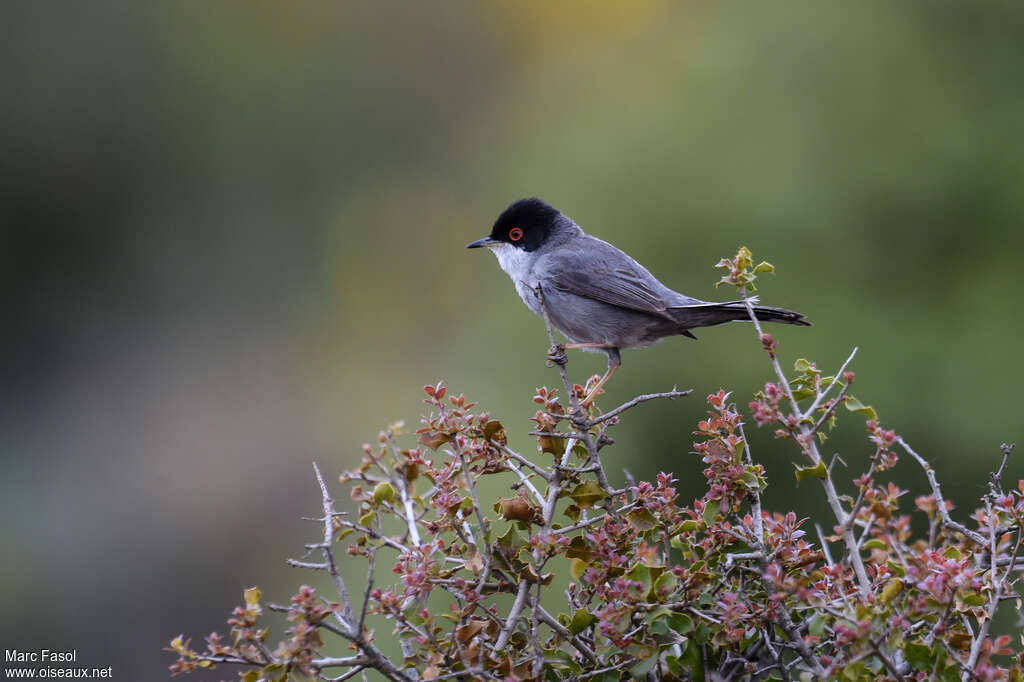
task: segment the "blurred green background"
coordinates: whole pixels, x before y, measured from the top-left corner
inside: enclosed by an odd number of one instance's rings
[[[257,583],[278,602],[311,577],[283,566],[316,532],[297,518],[318,512],[311,460],[335,475],[390,421],[419,419],[421,386],[441,379],[506,421],[518,449],[531,452],[532,389],[559,381],[543,364],[546,336],[489,254],[463,251],[514,198],[537,194],[643,262],[669,285],[698,298],[726,298],[712,265],[744,243],[779,269],[761,288],[762,302],[804,311],[816,326],[775,329],[785,364],[803,355],[832,370],[858,345],[856,394],[935,463],[948,495],[963,507],[980,494],[1001,442],[1020,438],[1022,304],[1018,290],[1024,208],[1024,5],[1014,0],[818,3],[603,2],[145,3],[100,1],[5,3],[0,7],[0,176],[2,332],[0,422],[2,543],[0,640],[6,648],[78,648],[80,665],[114,666],[115,679],[163,679],[171,657],[159,651],[173,635],[218,630],[244,587]],[[674,470],[686,501],[700,494],[700,462],[688,452],[703,396],[724,386],[742,402],[771,376],[750,328],[732,324],[625,356],[603,402],[607,408],[641,392],[692,386],[695,397],[638,408],[617,430],[606,460],[617,481],[625,463],[638,478]],[[751,437],[771,482],[766,505],[810,515],[822,508],[818,486],[793,487],[790,450],[759,431]],[[843,435],[829,441],[858,476],[869,453],[860,417],[843,414]],[[603,369],[603,357],[572,354],[569,363],[578,380]],[[924,478],[906,462],[896,477],[919,495]]]

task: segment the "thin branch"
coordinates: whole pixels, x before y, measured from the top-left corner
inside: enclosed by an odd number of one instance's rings
[[[990,574],[992,578],[991,583],[992,587],[985,619],[979,625],[978,631],[974,637],[965,670],[961,678],[961,682],[966,682],[974,672],[983,645],[1000,603],[1005,580],[1000,578],[998,569],[993,568]],[[998,523],[993,513],[991,500],[986,497],[986,515],[989,528],[989,539],[988,552],[993,559],[998,555],[997,549],[996,530]],[[1005,466],[1009,453],[1004,450],[1004,458],[1000,470]],[[993,474],[996,485],[1000,478]]]
[[[542,467],[504,445],[495,441],[489,441],[489,443],[499,448],[506,455],[529,469],[546,481],[551,480],[548,472]]]
[[[411,542],[415,546],[419,546],[421,542],[416,521],[416,515],[408,489],[408,483],[403,468],[402,472],[389,471],[389,475],[392,483],[398,490],[404,508],[406,521]],[[387,442],[395,459],[396,466],[402,463],[400,451],[390,434],[387,434]]]
[[[374,546],[368,550],[370,552],[368,564],[367,577],[367,583],[364,592],[359,619],[357,632],[363,633],[365,628],[365,621],[370,598],[374,586],[376,555],[379,547]],[[380,527],[380,520],[378,514],[376,523],[379,531]]]
[[[308,569],[313,570],[327,570],[328,567],[326,563],[322,563],[306,562],[293,559],[287,559],[286,564],[291,567]]]
[[[803,416],[808,417],[815,411],[824,400],[829,392],[834,388],[857,353],[860,348],[854,347],[850,354],[834,376],[832,381],[824,391],[819,392],[812,403]],[[847,383],[844,388],[849,385]]]
[[[937,508],[942,519],[943,525],[964,535],[976,544],[982,547],[986,546],[986,539],[981,533],[969,529],[962,524],[953,520],[950,516],[940,489],[934,470],[926,460],[909,446],[901,436],[897,436],[896,440],[906,452],[914,458],[924,470],[934,495]]]
[[[347,680],[364,671],[367,666],[358,666],[337,677],[333,678],[329,678],[329,682],[344,682],[344,680]]]
[[[357,624],[348,590],[338,569],[331,549],[333,540],[333,520],[336,515],[334,504],[318,465],[314,461],[313,466],[321,491],[324,514],[324,526],[323,543],[321,549],[325,560],[326,568],[334,583],[341,607],[341,612],[334,614],[343,627],[336,631],[361,649],[368,660],[368,666],[376,669],[387,678],[397,682],[412,682],[413,678],[401,671],[371,642],[366,641],[361,630],[353,630]]]
[[[531,492],[538,503],[542,504],[544,499],[542,495],[539,491],[533,484],[529,477],[514,463],[510,461],[505,462],[509,467],[518,477],[522,485],[526,487]]]
[[[351,630],[355,622],[354,612],[346,585],[335,563],[331,548],[333,541],[333,520],[335,511],[334,502],[329,493],[324,479],[318,465],[314,461],[313,466],[322,495],[322,501],[324,512],[323,544],[321,548],[324,558],[325,567],[332,579],[342,607],[341,613],[337,615],[343,626]]]
[[[844,541],[856,575],[861,596],[866,597],[871,593],[871,582],[867,575],[862,556],[856,550],[856,539],[847,524],[848,515],[841,502],[831,477],[827,476],[820,480],[830,507],[843,531]],[[800,418],[798,428],[802,449],[817,467],[823,460],[813,434],[808,426],[803,420],[805,416],[800,409],[787,377],[774,353],[770,353],[771,364],[779,380],[779,385],[789,400],[794,415]],[[740,291],[742,299],[759,339],[763,336],[763,329],[744,286]],[[848,360],[856,353],[856,347]],[[837,374],[833,386],[841,374]]]
[[[638,396],[599,416],[587,422],[588,428],[609,420],[629,409],[644,402],[657,399],[675,399],[688,396],[694,392],[690,389],[680,391],[673,387],[672,391],[658,393],[648,394]]]
[[[1015,448],[1015,443],[1008,444],[1003,442],[1000,446],[1003,456],[1001,463],[997,471],[993,472],[990,476],[990,488],[993,494],[1003,495],[1001,480],[1004,473],[1010,457]]]

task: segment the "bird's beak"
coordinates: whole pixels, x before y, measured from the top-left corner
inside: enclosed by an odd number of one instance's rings
[[[495,240],[488,236],[469,243],[466,247],[468,249],[476,248],[487,247],[500,243],[498,240]]]

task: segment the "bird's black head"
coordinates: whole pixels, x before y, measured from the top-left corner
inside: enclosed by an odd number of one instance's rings
[[[560,212],[539,198],[532,197],[515,201],[501,213],[495,222],[489,236],[469,244],[466,248],[474,248],[493,245],[497,243],[506,243],[529,252],[537,249],[545,242],[556,227]]]

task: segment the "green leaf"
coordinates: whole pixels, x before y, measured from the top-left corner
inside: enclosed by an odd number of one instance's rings
[[[385,481],[380,481],[375,487],[373,493],[373,499],[375,503],[379,504],[382,502],[393,502],[396,498],[396,491],[390,483]]]
[[[959,665],[955,662],[942,670],[939,679],[945,682],[959,682],[961,678],[961,671]]]
[[[260,677],[271,682],[279,682],[287,679],[287,670],[283,664],[277,663],[273,663],[262,668]]]
[[[944,558],[958,560],[962,559],[962,554],[958,548],[950,546],[945,550],[943,554]]]
[[[695,638],[691,638],[688,642],[685,650],[680,658],[684,668],[689,671],[694,682],[705,682],[705,674],[701,650]]]
[[[573,635],[577,635],[591,625],[597,618],[585,609],[577,609],[573,615],[572,619],[568,625],[568,629]]]
[[[885,542],[877,538],[872,538],[864,543],[862,546],[866,549],[885,549],[886,545]]]
[[[795,468],[795,474],[797,483],[800,483],[804,478],[813,477],[824,479],[828,477],[828,470],[823,460],[820,460],[817,465],[813,466],[803,467],[794,464]]]
[[[886,584],[883,588],[880,597],[883,604],[888,604],[897,596],[902,592],[904,586],[902,580],[895,578],[886,583]]]
[[[580,508],[591,508],[608,496],[595,480],[591,479],[577,485],[569,495]]]
[[[658,520],[649,509],[645,507],[632,510],[626,516],[627,520],[637,531],[644,531],[652,529],[658,526]]]
[[[721,506],[720,501],[715,500],[706,503],[705,508],[703,513],[703,517],[705,524],[710,526],[720,512]]]
[[[682,522],[679,527],[680,532],[691,532],[695,531],[699,529],[700,525],[698,521],[693,519],[689,519]]]
[[[570,540],[570,544],[566,551],[567,558],[578,559],[588,563],[593,559],[595,554],[592,545],[581,535],[576,535]]]
[[[931,673],[934,667],[935,659],[935,654],[929,647],[922,644],[911,642],[906,642],[903,648],[904,654],[908,662],[915,668],[924,672]]]
[[[626,574],[626,578],[633,581],[640,582],[642,586],[643,593],[646,595],[650,590],[652,583],[651,572],[648,566],[641,563],[636,565],[630,572]]]
[[[983,595],[976,592],[970,592],[963,597],[962,601],[969,606],[974,607],[981,606],[987,603],[987,599]]]
[[[848,411],[861,413],[869,419],[877,420],[878,416],[874,408],[868,405],[864,405],[860,400],[852,396],[847,396],[844,401],[845,406]]]
[[[804,358],[798,358],[794,363],[794,370],[800,374],[804,374],[811,370],[813,364],[808,360]]]
[[[509,560],[513,560],[526,545],[526,541],[518,534],[513,526],[510,526],[505,534],[499,538],[496,542],[499,549]]]
[[[678,584],[678,580],[674,573],[667,571],[658,577],[654,584],[654,591],[657,596],[663,594],[671,594],[676,588]]]
[[[644,679],[658,661],[658,657],[653,655],[649,655],[639,660],[641,661],[630,668],[630,673],[633,679]]]
[[[667,621],[670,628],[675,632],[681,635],[685,635],[693,631],[694,625],[692,618],[688,615],[683,613],[674,612],[668,616]]]
[[[740,480],[745,484],[748,489],[755,490],[760,490],[762,487],[762,480],[753,471],[747,470],[740,476]]]
[[[245,590],[244,593],[244,599],[247,606],[252,607],[259,607],[259,601],[262,595],[261,590],[257,587],[253,587]]]

